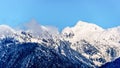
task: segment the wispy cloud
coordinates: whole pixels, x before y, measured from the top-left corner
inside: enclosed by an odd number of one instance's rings
[[[32,19],[32,20],[24,25],[25,30],[30,32],[37,36],[40,36],[45,37],[43,36],[49,37],[47,36],[51,35],[59,34],[58,28],[57,28],[53,26],[45,25],[47,26],[40,25],[36,20]]]

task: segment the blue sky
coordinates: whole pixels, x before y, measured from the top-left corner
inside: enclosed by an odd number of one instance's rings
[[[50,25],[58,27],[60,30],[67,26],[71,26],[75,25],[77,21],[82,20],[82,21],[91,22],[103,27],[104,28],[108,28],[118,26],[120,25],[120,0],[0,0],[0,24],[6,24],[11,26],[14,27],[18,26],[31,21],[33,19],[34,19],[38,22],[43,25]]]

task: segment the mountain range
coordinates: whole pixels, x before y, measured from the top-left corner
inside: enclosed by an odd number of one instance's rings
[[[79,21],[75,26],[71,27],[67,27],[65,28],[60,32],[53,30],[49,27],[43,26],[36,26],[39,28],[33,29],[33,28],[25,30],[20,30],[14,29],[6,25],[0,25],[0,68],[100,68],[109,68],[109,66],[110,64],[112,68],[115,68],[115,64],[119,66],[120,50],[120,26],[112,28],[107,29],[103,29],[103,28],[92,23],[82,22],[84,21]]]

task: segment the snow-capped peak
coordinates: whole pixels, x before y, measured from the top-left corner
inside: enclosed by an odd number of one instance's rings
[[[62,34],[67,36],[68,35],[72,34],[72,37],[74,34],[73,40],[74,38],[74,42],[76,38],[77,40],[83,38],[91,38],[89,37],[93,36],[94,33],[98,33],[104,31],[104,29],[94,24],[81,21],[80,21],[73,27],[69,27],[65,28],[62,32]]]
[[[81,21],[80,21],[73,27],[66,27],[62,32],[62,34],[65,40],[69,41],[71,44],[71,48],[75,50],[76,51],[78,51],[88,58],[97,59],[104,56],[107,58],[103,58],[107,61],[115,60],[113,59],[120,56],[119,52],[120,54],[119,48],[120,50],[119,46],[120,46],[119,42],[120,44],[120,27],[117,27],[108,29],[104,29],[94,24]],[[97,50],[98,48],[101,54],[98,54],[100,53],[90,56],[89,54],[85,54],[84,47],[88,48],[88,52],[90,48],[91,50],[91,46],[92,47],[95,47]],[[113,50],[115,49],[114,53],[115,52],[116,53],[114,57],[114,54],[113,56],[109,56],[108,53],[105,52],[110,49],[113,48]],[[101,62],[94,60],[93,63],[94,61],[96,65],[100,66],[101,64]],[[89,45],[90,47],[86,46],[84,45]]]
[[[75,26],[84,26],[90,24],[90,23],[82,21],[78,21]]]
[[[73,27],[67,27],[64,29],[63,29],[62,33],[71,31],[71,30],[78,33],[81,33],[81,31],[85,31],[83,32],[87,31],[87,32],[91,31],[89,32],[98,31],[103,31],[104,29],[94,24],[81,21],[78,21],[76,25]]]
[[[89,30],[88,29],[91,31],[97,31],[95,30],[99,31],[97,30],[102,30],[104,29],[92,23],[85,22],[81,21],[76,22],[78,23],[73,27],[75,30],[87,30],[85,29]]]
[[[0,36],[5,35],[9,35],[15,33],[15,30],[10,27],[6,25],[0,25]]]

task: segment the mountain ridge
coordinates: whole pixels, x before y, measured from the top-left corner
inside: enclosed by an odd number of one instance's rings
[[[15,45],[23,43],[38,43],[40,46],[46,46],[46,48],[50,48],[49,47],[55,50],[57,55],[58,54],[65,56],[65,57],[61,59],[66,59],[66,57],[70,61],[75,64],[78,64],[78,66],[81,64],[83,65],[83,67],[81,65],[81,68],[83,68],[84,66],[85,64],[86,68],[92,67],[91,68],[101,67],[100,66],[108,62],[115,60],[115,59],[120,57],[120,37],[120,31],[119,33],[120,27],[112,28],[108,29],[104,29],[94,24],[89,23],[80,21],[73,27],[68,27],[64,29],[63,30],[62,32],[58,34],[59,33],[50,33],[50,30],[47,30],[48,27],[43,26],[40,25],[40,28],[42,27],[42,28],[44,27],[44,29],[36,29],[34,32],[34,30],[30,31],[26,30],[18,30],[18,31],[8,27],[7,25],[7,29],[3,30],[3,32],[8,30],[8,32],[5,36],[3,33],[0,38],[1,44],[0,46],[3,47],[3,41],[1,40],[9,41],[7,42],[5,44],[4,43],[5,47],[10,45],[12,43],[8,43],[8,42],[12,42],[11,39],[12,38],[13,38],[18,41],[13,41],[13,43],[18,43]],[[10,33],[11,30],[15,32]],[[3,60],[1,56],[0,60]],[[3,53],[7,53],[8,52],[4,52],[3,50]],[[1,27],[3,26],[0,26],[1,30],[2,29]],[[37,34],[35,33],[36,31],[37,30]],[[15,53],[17,54],[16,51]],[[79,67],[75,67],[78,68],[79,68]],[[31,44],[33,45],[35,44]],[[2,52],[0,53],[2,54]],[[58,57],[60,57],[59,55]],[[49,58],[49,55],[48,56]]]

